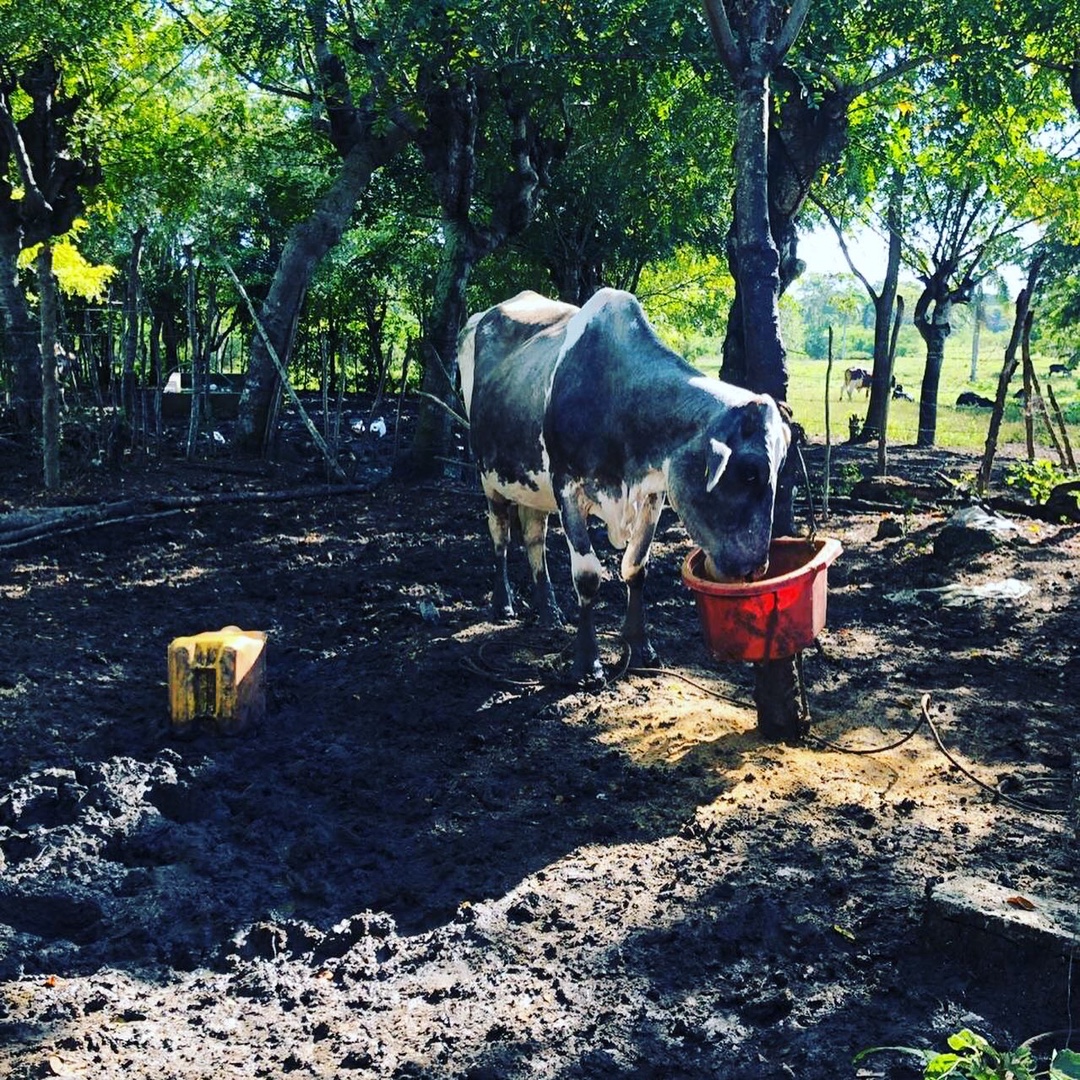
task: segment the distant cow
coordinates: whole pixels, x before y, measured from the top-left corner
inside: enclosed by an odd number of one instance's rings
[[[1049,376],[1060,375],[1069,375],[1069,367],[1065,364],[1057,363],[1059,364],[1051,364],[1048,370]]]
[[[612,545],[623,550],[620,573],[627,587],[628,607],[622,631],[634,667],[656,661],[645,627],[643,592],[649,550],[665,500],[669,500],[692,538],[706,551],[708,569],[721,579],[743,580],[763,577],[767,567],[777,478],[791,435],[774,400],[702,375],[658,340],[633,295],[603,288],[580,309],[527,291],[470,319],[460,341],[458,360],[473,452],[479,466],[495,553],[494,613],[497,618],[514,615],[506,567],[511,510],[516,504],[533,577],[534,605],[543,623],[562,622],[548,576],[545,547],[548,515],[558,511],[566,536],[580,612],[571,675],[589,681],[603,676],[592,613],[603,571],[588,534],[589,516],[603,520]]]
[[[913,396],[904,389],[903,385],[898,383],[894,377],[892,389],[892,398],[895,400],[904,400],[910,402],[914,401]]]
[[[841,390],[840,401],[846,393],[849,400],[853,400],[853,394],[858,390],[865,390],[867,397],[872,385],[872,373],[861,368],[847,368],[844,373],[844,383]]]
[[[960,393],[956,401],[956,406],[961,407],[994,408],[994,402],[986,397],[970,391],[965,391]]]
[[[67,411],[66,389],[73,385],[77,366],[77,359],[74,353],[66,351],[61,343],[57,342],[54,345],[54,374],[57,396],[61,411]]]

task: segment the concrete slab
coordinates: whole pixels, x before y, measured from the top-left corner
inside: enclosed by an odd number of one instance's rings
[[[967,969],[975,978],[1000,980],[1014,987],[1025,1006],[1050,1018],[1067,1013],[1071,982],[1073,999],[1080,990],[1080,892],[1073,903],[1016,890],[974,876],[955,876],[935,885],[929,895],[924,924],[926,946],[941,954],[942,963],[954,969]]]

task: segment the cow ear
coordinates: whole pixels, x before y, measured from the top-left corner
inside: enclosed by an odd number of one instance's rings
[[[711,438],[706,463],[706,491],[711,492],[717,485],[727,465],[732,453],[730,447],[715,438]]]

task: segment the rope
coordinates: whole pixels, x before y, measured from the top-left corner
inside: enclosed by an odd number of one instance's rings
[[[920,715],[913,727],[899,738],[886,744],[867,748],[850,747],[812,734],[806,736],[807,740],[822,748],[854,756],[870,756],[894,750],[904,745],[926,726],[937,749],[953,767],[979,788],[1001,801],[1025,812],[1065,817],[1067,809],[1048,806],[1016,797],[1003,790],[1008,778],[995,785],[983,780],[968,769],[950,752],[929,712],[930,694],[924,692],[920,705]],[[607,689],[629,674],[677,679],[711,697],[745,708],[753,708],[753,703],[720,692],[676,670],[665,667],[630,668],[630,649],[623,642],[619,664],[595,689]],[[465,666],[478,675],[508,685],[521,688],[565,687],[576,683],[559,674],[550,678],[518,679],[506,675],[483,656],[490,642],[479,645],[477,656],[483,664],[465,658]],[[1016,778],[1012,780],[1028,787],[1061,785],[1069,781],[1064,777]],[[557,664],[572,648],[571,642],[559,650],[545,653]],[[799,654],[800,678],[805,715],[809,715],[804,686],[801,677],[801,654]],[[538,646],[523,644],[517,647],[541,651]]]
[[[855,755],[871,755],[895,749],[907,742],[925,725],[929,730],[934,743],[941,754],[962,774],[979,788],[994,796],[995,800],[1000,800],[1026,812],[1065,816],[1068,810],[1045,806],[1014,797],[1002,790],[1004,780],[996,785],[990,784],[978,777],[957,760],[946,746],[938,729],[929,713],[930,693],[923,693],[920,705],[920,716],[914,727],[899,739],[886,745],[866,749],[851,748],[811,735],[810,739],[819,745],[838,752]],[[1023,781],[1033,786],[1039,782],[1058,784],[1068,782],[1065,777],[1047,777]]]
[[[817,528],[814,506],[814,502],[808,468],[802,448],[802,444],[800,440],[795,444],[804,479],[805,485],[807,509],[810,528],[809,538],[811,542],[816,538]]]
[[[526,689],[578,686],[579,682],[557,672],[548,678],[541,677],[522,679],[509,676],[499,666],[488,659],[485,654],[493,642],[485,641],[478,646],[476,661],[468,657],[464,658],[463,663],[472,672],[483,677],[503,684]],[[573,642],[568,643],[558,650],[552,651],[540,646],[524,642],[514,643],[514,648],[530,650],[540,655],[540,667],[555,667],[572,651]],[[620,639],[621,647],[620,656],[611,673],[597,683],[590,686],[594,689],[606,689],[625,677],[630,670],[630,648]],[[615,635],[597,635],[606,637]],[[643,669],[632,669],[636,672]]]

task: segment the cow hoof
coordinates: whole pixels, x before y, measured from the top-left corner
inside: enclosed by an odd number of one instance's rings
[[[575,648],[569,671],[569,677],[573,683],[588,688],[597,688],[607,681],[599,652],[589,649]]]
[[[572,666],[570,673],[571,681],[576,685],[587,690],[600,689],[606,682],[606,677],[601,663],[597,661],[591,668],[580,668],[576,665]]]
[[[650,642],[637,645],[629,645],[630,652],[628,670],[636,670],[660,667],[660,657]]]

